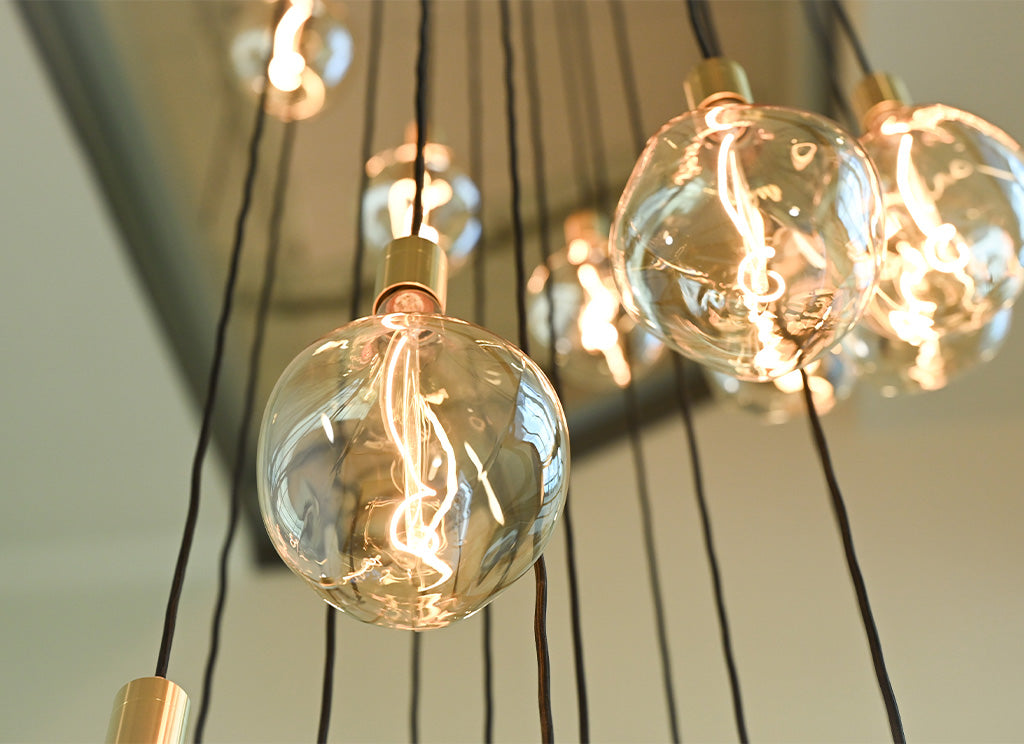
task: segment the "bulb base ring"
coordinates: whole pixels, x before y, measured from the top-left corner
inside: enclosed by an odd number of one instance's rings
[[[703,60],[689,72],[684,82],[684,90],[689,109],[694,110],[727,103],[750,103],[753,99],[749,82],[744,69],[733,60],[723,57],[714,57]]]
[[[852,99],[855,114],[865,131],[869,130],[879,118],[910,102],[909,93],[902,79],[894,75],[878,72],[867,76],[858,83],[853,92]]]
[[[438,312],[444,313],[447,290],[447,256],[439,246],[427,239],[416,236],[409,236],[393,240],[387,247],[378,278],[379,290],[373,306],[374,314],[378,313],[395,294],[404,290],[411,290],[427,293],[436,303]]]
[[[190,701],[184,690],[175,683],[162,677],[144,677],[129,682],[120,689],[115,697],[106,739],[107,744],[184,744]]]

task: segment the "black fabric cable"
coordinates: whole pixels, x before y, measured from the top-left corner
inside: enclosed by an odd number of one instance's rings
[[[217,327],[199,435],[192,464],[188,508],[165,614],[162,637],[154,676],[166,678],[180,600],[198,518],[201,496],[202,470],[212,434],[213,413],[218,391],[227,338],[227,329],[230,319],[248,217],[250,211],[259,161],[259,148],[264,129],[266,92],[265,87],[259,99],[248,149],[248,162],[243,185],[242,197],[235,225],[233,241]]]
[[[362,268],[365,256],[365,241],[363,224],[364,210],[362,197],[370,180],[364,166],[371,156],[375,128],[377,83],[379,72],[384,2],[376,2],[371,5],[367,50],[368,62],[365,94],[360,166],[360,185],[356,219],[356,232],[351,277],[350,320],[359,318],[362,292]],[[321,698],[318,727],[317,740],[322,744],[327,741],[332,713],[334,669],[336,653],[336,609],[326,603],[324,628],[325,638]]]
[[[545,284],[545,295],[547,303],[547,325],[550,355],[550,380],[557,397],[562,398],[562,383],[556,352],[554,279],[550,271],[553,252],[550,239],[550,213],[545,170],[545,153],[541,115],[542,104],[538,74],[538,62],[532,3],[525,3],[520,6],[524,56],[529,64],[525,65],[530,138],[532,143],[534,186],[536,201],[541,264],[548,266],[548,280]],[[582,621],[576,558],[575,537],[572,519],[572,494],[571,487],[567,493],[562,515],[564,525],[571,625],[579,732],[579,740],[584,744],[590,741],[589,713],[582,631]]]
[[[295,122],[289,122],[284,129],[278,163],[268,230],[269,236],[262,281],[255,314],[255,326],[251,342],[241,416],[239,424],[232,475],[228,522],[218,561],[218,584],[210,636],[210,643],[204,671],[203,685],[193,740],[198,744],[202,742],[213,688],[213,677],[219,651],[222,621],[228,589],[228,565],[240,515],[244,469],[248,462],[246,456],[252,423],[259,376],[259,365],[261,359],[281,240],[281,228],[295,133]]]
[[[515,108],[514,60],[512,40],[512,27],[508,0],[500,0],[499,5],[501,24],[501,41],[504,57],[504,79],[505,85],[509,172],[511,189],[511,207],[515,255],[518,334],[518,343],[521,350],[529,356],[529,340],[527,331],[525,302],[526,288],[523,224],[520,206],[521,190],[518,169],[517,123]],[[542,554],[534,564],[536,595],[534,627],[538,672],[538,701],[541,735],[541,740],[546,744],[554,741],[550,686],[549,653],[546,626],[547,582],[545,560]]]
[[[483,193],[483,89],[480,64],[474,63],[481,58],[481,37],[480,4],[474,0],[465,3],[467,35],[467,98],[469,147],[467,155],[467,167],[470,178]],[[482,691],[484,703],[482,741],[486,744],[491,744],[494,739],[494,684],[492,618],[492,607],[488,605],[482,610]],[[484,327],[486,323],[486,248],[485,233],[482,228],[474,253],[473,262],[473,294],[474,322]],[[483,216],[483,197],[481,196],[479,215]]]
[[[899,711],[882,652],[880,639],[868,598],[865,582],[856,556],[848,514],[838,484],[822,427],[814,403],[806,371],[802,368],[803,393],[812,435],[820,460],[829,491],[834,515],[841,535],[844,553],[855,592],[858,606],[867,638],[876,679],[885,705],[892,739],[896,744],[904,744],[906,740]]]
[[[855,130],[857,125],[855,116],[844,94],[840,83],[833,40],[830,32],[831,24],[823,19],[819,11],[823,9],[831,9],[831,6],[823,6],[819,0],[802,0],[806,20],[813,36],[817,39],[820,53],[826,73],[829,96],[840,121],[851,131]]]
[[[863,45],[851,22],[844,5],[840,0],[831,0],[830,4],[834,11],[836,19],[846,35],[851,45],[862,73],[865,76],[871,75],[873,70],[870,64]]]
[[[692,28],[702,56],[705,59],[722,56],[721,48],[710,17],[710,12],[707,0],[687,0],[687,8]]]
[[[724,660],[728,674],[734,718],[740,742],[745,743],[749,740],[738,672],[732,643],[730,627],[708,505],[704,485],[703,474],[692,414],[692,406],[686,383],[686,363],[683,358],[673,352],[672,357],[676,382],[676,395],[683,425],[687,435],[688,449],[693,480],[695,499],[700,517],[703,539],[711,577]],[[636,77],[632,67],[625,14],[620,0],[611,0],[610,4],[616,35],[616,46],[624,94],[630,113],[631,132],[639,152],[643,149],[645,141]],[[704,21],[711,20],[706,15]]]

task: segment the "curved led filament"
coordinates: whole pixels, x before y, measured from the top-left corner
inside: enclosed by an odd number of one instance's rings
[[[394,182],[388,193],[388,209],[390,217],[392,234],[395,238],[411,235],[416,186],[413,178],[403,178]],[[419,232],[419,236],[435,242],[439,241],[439,231],[428,224],[432,211],[449,203],[453,197],[452,185],[442,178],[431,178],[430,174],[425,172],[422,199],[423,219]]]
[[[717,160],[717,176],[719,199],[723,208],[742,238],[746,255],[738,264],[736,282],[743,296],[743,302],[748,311],[748,319],[755,327],[760,348],[754,356],[753,363],[762,372],[770,371],[784,360],[777,347],[781,339],[774,329],[776,315],[765,306],[783,296],[786,286],[781,274],[768,268],[768,261],[775,256],[775,249],[766,244],[764,219],[757,205],[757,194],[751,190],[738,163],[733,144],[738,136],[732,130],[722,135]],[[720,131],[724,131],[717,121],[718,111],[714,108],[705,119]]]
[[[402,494],[402,500],[393,513],[389,525],[390,546],[415,558],[440,576],[431,584],[419,587],[419,591],[426,591],[444,583],[453,575],[453,568],[438,555],[446,546],[442,524],[454,501],[458,488],[455,453],[449,437],[421,391],[419,384],[419,344],[408,329],[402,329],[393,336],[385,356],[383,392],[381,399],[381,413],[389,438],[398,450],[401,471],[393,475]],[[427,482],[442,466],[445,470],[446,494],[428,518],[431,505],[439,494]],[[431,433],[444,453],[444,460],[429,457]]]
[[[306,68],[306,62],[299,50],[300,38],[303,26],[313,13],[313,0],[290,0],[289,6],[282,16],[274,32],[273,53],[268,66],[268,78],[274,87],[284,92],[296,91],[303,83],[304,72]]]
[[[578,280],[584,291],[586,299],[580,311],[578,322],[581,346],[588,352],[600,352],[603,356],[614,381],[618,386],[623,387],[628,384],[631,378],[630,368],[620,344],[619,332],[615,322],[618,316],[619,308],[618,294],[605,285],[595,267],[588,263],[582,263],[576,270]]]

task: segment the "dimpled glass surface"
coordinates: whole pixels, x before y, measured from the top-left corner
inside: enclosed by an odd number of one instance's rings
[[[916,345],[950,332],[962,333],[980,329],[1018,296],[1024,283],[1024,268],[1021,263],[1024,240],[1024,165],[1019,146],[1002,131],[978,117],[949,106],[938,104],[903,108],[881,118],[860,140],[876,164],[883,188],[886,211],[887,254],[878,291],[866,316],[873,330],[889,338]]]
[[[565,499],[569,461],[568,436],[562,408],[539,368],[515,347],[480,327],[437,315],[392,314],[361,319],[332,332],[303,351],[284,372],[270,398],[260,434],[258,479],[260,503],[268,533],[285,563],[334,606],[364,622],[404,629],[438,628],[476,612],[530,568],[550,538]]]
[[[611,250],[625,309],[670,346],[709,367],[744,380],[763,381],[789,373],[824,353],[858,320],[876,283],[881,256],[882,209],[877,180],[869,160],[853,137],[818,115],[784,108],[735,104],[689,112],[670,121],[649,141],[628,182],[618,206],[612,228]]]

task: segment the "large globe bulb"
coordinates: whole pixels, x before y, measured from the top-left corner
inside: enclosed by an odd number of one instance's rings
[[[275,547],[287,565],[333,606],[364,622],[395,628],[419,630],[441,627],[481,609],[533,565],[549,540],[565,500],[569,459],[567,427],[560,404],[541,370],[517,348],[482,328],[439,314],[392,313],[360,319],[328,334],[300,353],[284,372],[269,399],[258,446],[259,497],[265,525]]]
[[[966,333],[981,329],[1002,309],[1010,306],[1024,285],[1024,164],[1019,145],[997,127],[972,114],[941,104],[910,106],[899,100],[879,100],[864,114],[866,132],[860,140],[878,168],[886,209],[887,254],[878,290],[865,317],[872,329],[889,339],[918,347],[952,333]],[[890,76],[877,75],[864,81],[860,90],[883,81],[898,85]]]
[[[786,375],[824,353],[858,321],[876,284],[881,257],[882,205],[873,166],[856,140],[827,119],[808,112],[736,102],[739,96],[707,103],[668,122],[646,145],[619,202],[611,233],[611,249],[625,309],[673,349],[710,367],[743,380],[762,381]]]

